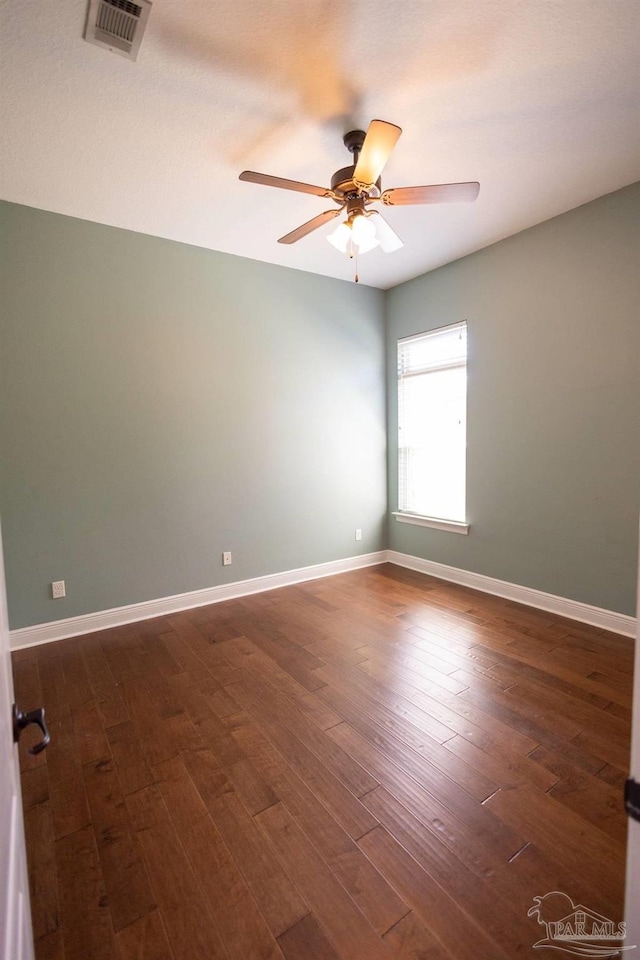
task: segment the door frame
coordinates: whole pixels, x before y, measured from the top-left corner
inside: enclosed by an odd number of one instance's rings
[[[4,930],[0,930],[0,960],[34,960],[34,949],[29,892],[18,748],[14,742],[13,725],[14,694],[1,531],[0,529],[0,710],[0,762],[3,768],[0,772],[3,781],[0,796],[2,803],[0,814],[1,846],[5,854],[0,865],[0,896],[2,903],[0,914],[5,919]]]
[[[629,817],[629,824],[627,850],[625,918],[627,927],[627,944],[635,946],[640,954],[640,822]],[[630,770],[630,777],[640,784],[640,548],[639,550],[637,609],[637,616],[634,667],[632,710],[632,728]]]

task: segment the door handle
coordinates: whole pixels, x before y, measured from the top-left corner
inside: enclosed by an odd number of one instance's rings
[[[29,754],[36,755],[45,749],[50,741],[50,735],[45,720],[45,711],[42,707],[26,713],[21,712],[14,702],[13,709],[13,735],[14,743],[17,743],[23,730],[30,725],[34,724],[40,727],[43,735],[42,740],[29,750]]]

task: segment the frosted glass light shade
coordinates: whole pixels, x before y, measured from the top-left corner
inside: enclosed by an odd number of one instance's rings
[[[372,220],[363,215],[356,215],[353,220],[340,223],[336,230],[326,238],[335,248],[344,253],[349,252],[351,243],[355,247],[358,254],[363,254],[378,246],[379,242],[376,236],[376,227]]]
[[[375,226],[370,219],[362,215],[354,216],[352,227],[352,232],[353,242],[360,247],[372,239],[375,239]]]
[[[403,247],[403,242],[382,216],[376,212],[371,219],[375,221],[376,234],[379,240],[380,246],[385,253],[395,252]]]
[[[368,236],[360,240],[360,242],[356,244],[354,239],[354,245],[357,246],[357,250],[358,254],[363,254],[373,249],[379,245],[379,241],[375,235],[375,230],[373,236]]]
[[[341,222],[338,226],[332,233],[327,236],[327,240],[331,244],[340,252],[345,253],[347,252],[349,243],[352,238],[352,232],[350,227],[347,222]]]

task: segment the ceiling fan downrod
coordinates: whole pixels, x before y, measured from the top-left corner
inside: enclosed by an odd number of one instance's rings
[[[344,135],[343,140],[345,146],[354,157],[354,165],[357,165],[359,157],[364,141],[366,135],[364,131],[359,130],[349,132]]]

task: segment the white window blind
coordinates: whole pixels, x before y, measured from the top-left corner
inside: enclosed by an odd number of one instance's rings
[[[466,321],[398,341],[399,487],[399,511],[439,519],[464,522],[466,493],[466,416],[467,338]]]

